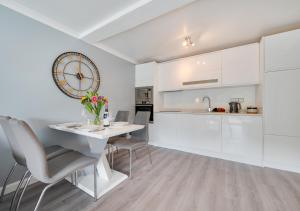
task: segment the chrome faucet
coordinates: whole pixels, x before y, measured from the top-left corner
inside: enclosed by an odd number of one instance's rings
[[[205,96],[202,98],[202,102],[204,102],[206,98],[208,101],[209,107],[208,108],[208,112],[211,112],[212,111],[211,104],[211,100],[209,96]]]

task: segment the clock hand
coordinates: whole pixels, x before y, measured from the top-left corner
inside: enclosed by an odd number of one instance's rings
[[[63,74],[67,75],[71,75],[77,77],[77,74],[65,73]],[[87,79],[91,79],[92,80],[94,78],[83,76],[82,79],[86,78]]]
[[[79,61],[79,70],[78,70],[80,74],[81,72],[81,56],[80,54]]]
[[[83,78],[92,79],[94,78],[84,76]]]
[[[70,75],[77,76],[77,74],[65,73],[64,74],[66,75]]]

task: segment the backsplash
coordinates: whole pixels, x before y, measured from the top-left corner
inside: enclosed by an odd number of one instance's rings
[[[203,96],[210,96],[211,100],[212,107],[223,107],[228,110],[229,106],[228,104],[232,98],[243,98],[245,101],[241,103],[242,109],[246,109],[247,106],[252,105],[256,105],[256,86],[245,86],[243,87],[236,87],[216,88],[206,89],[192,90],[188,90],[172,92],[164,92],[163,108],[169,108],[174,109],[172,108],[189,109],[204,109],[208,108],[208,103],[206,100],[203,104],[202,99]]]

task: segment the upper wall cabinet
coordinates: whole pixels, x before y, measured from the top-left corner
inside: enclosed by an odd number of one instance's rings
[[[182,65],[182,61],[180,64],[180,60],[178,61],[173,61],[165,63],[159,64],[158,81],[158,91],[173,91],[180,90],[181,88],[181,80],[180,76],[182,71],[180,69],[180,65]]]
[[[299,57],[300,53],[300,29],[296,30],[278,34],[270,36],[264,38],[265,58],[265,72],[284,70],[293,69],[300,69],[300,61]]]
[[[200,55],[177,60],[160,64],[159,73],[159,91],[172,91],[177,90],[192,89],[214,87],[219,87],[221,83],[221,57],[220,52],[213,52],[215,53],[204,54]]]
[[[155,75],[155,71],[157,68],[157,63],[155,62],[149,62],[151,63],[139,64],[141,65],[136,65],[135,70],[135,87],[141,87],[152,86],[154,85]]]
[[[192,89],[217,87],[228,86],[235,86],[254,85],[260,83],[259,60],[259,44],[257,43],[241,46],[216,52],[189,57],[169,62],[159,64],[158,85],[158,91],[171,91]]]
[[[222,52],[222,86],[231,86],[248,85],[252,85],[259,84],[259,43],[255,43],[249,45],[241,46],[224,50]]]

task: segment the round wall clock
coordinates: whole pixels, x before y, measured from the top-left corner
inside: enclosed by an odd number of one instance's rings
[[[74,98],[79,99],[86,94],[87,91],[92,91],[96,92],[99,88],[100,84],[100,77],[99,72],[95,64],[86,56],[80,53],[76,52],[66,52],[57,57],[53,65],[52,70],[52,75],[55,82],[59,89],[68,96]]]

